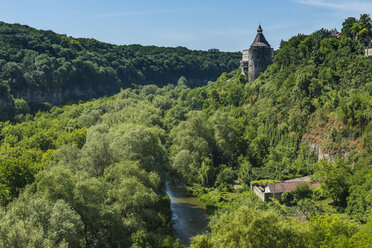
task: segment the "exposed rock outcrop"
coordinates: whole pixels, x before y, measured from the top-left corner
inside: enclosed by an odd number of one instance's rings
[[[0,121],[2,121],[10,119],[14,116],[15,110],[14,102],[8,91],[2,91],[4,92],[0,92]]]
[[[119,88],[105,87],[96,87],[98,88],[87,87],[83,88],[81,85],[77,85],[73,87],[69,87],[61,88],[63,87],[58,87],[48,90],[42,90],[36,87],[32,88],[27,88],[19,90],[12,92],[13,97],[17,99],[25,99],[29,103],[42,103],[47,102],[53,105],[57,105],[62,104],[69,102],[76,102],[80,100],[88,100],[94,98],[101,97],[105,95],[111,95],[119,92]]]
[[[338,158],[346,158],[347,155],[347,151],[345,151],[341,153],[330,153],[321,148],[321,144],[311,142],[307,142],[308,145],[311,151],[312,151],[317,155],[318,159],[318,161],[325,159],[330,160],[328,161],[333,162]]]

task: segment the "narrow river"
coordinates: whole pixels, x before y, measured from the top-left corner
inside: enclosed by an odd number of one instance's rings
[[[179,239],[185,246],[190,246],[190,238],[199,234],[206,232],[208,222],[207,213],[202,202],[198,198],[188,195],[183,186],[178,186],[168,182],[166,184],[166,192],[170,199],[171,208],[172,214],[172,223],[175,237]]]

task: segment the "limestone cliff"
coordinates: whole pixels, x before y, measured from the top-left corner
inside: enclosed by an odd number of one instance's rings
[[[4,91],[0,93],[0,121],[7,120],[13,117],[15,110],[14,102],[8,91]]]
[[[308,147],[309,145],[310,150],[316,154],[318,158],[318,161],[325,159],[331,162],[333,162],[338,158],[346,158],[347,156],[347,152],[346,150],[330,153],[332,152],[327,151],[323,148],[322,148],[321,144],[318,143],[308,142]]]
[[[119,88],[110,86],[107,87],[103,86],[94,88],[90,87],[85,87],[82,85],[76,85],[72,87],[56,87],[52,89],[46,90],[35,87],[24,88],[24,89],[11,92],[14,98],[21,99],[25,99],[29,103],[42,103],[47,102],[53,105],[57,105],[66,103],[71,102],[76,102],[80,100],[88,100],[94,98],[101,97],[105,95],[111,95],[117,93],[119,90]]]

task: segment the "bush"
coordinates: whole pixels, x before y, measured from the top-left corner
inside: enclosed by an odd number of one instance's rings
[[[233,181],[236,177],[236,174],[231,167],[228,167],[224,169],[220,171],[220,172],[217,176],[215,184],[218,188],[222,190],[223,189],[231,190],[231,186]]]
[[[23,99],[14,99],[14,100],[16,115],[21,114],[25,114],[30,113],[30,107],[28,105],[27,101]]]
[[[326,199],[326,196],[324,192],[321,188],[315,188],[313,189],[312,190],[312,199],[316,201],[322,200]]]

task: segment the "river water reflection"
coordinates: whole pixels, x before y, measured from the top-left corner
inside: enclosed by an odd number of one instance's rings
[[[171,205],[170,207],[172,212],[172,223],[175,237],[179,239],[185,246],[189,246],[190,242],[190,238],[196,235],[206,232],[208,222],[207,213],[202,202],[198,198],[188,195],[183,186],[178,186],[168,182],[166,184],[166,192],[170,199]]]

